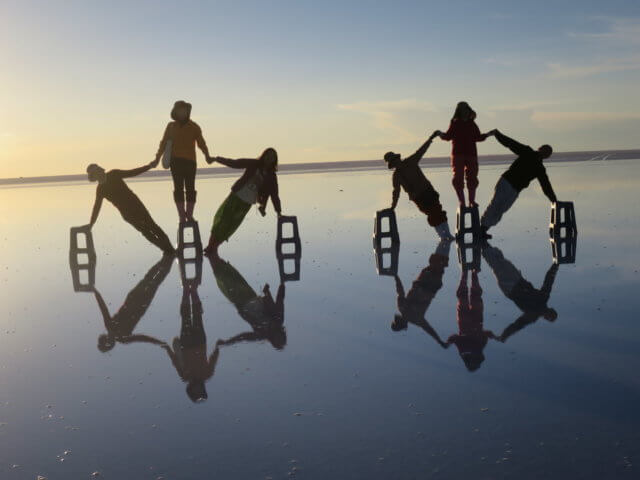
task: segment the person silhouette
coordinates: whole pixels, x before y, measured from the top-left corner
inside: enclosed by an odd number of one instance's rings
[[[507,171],[503,173],[496,185],[492,199],[481,217],[481,230],[484,238],[491,238],[491,235],[487,233],[488,229],[496,225],[517,199],[520,192],[528,186],[533,179],[537,178],[543,191],[551,202],[555,203],[557,199],[545,169],[543,161],[551,156],[553,151],[551,146],[543,145],[534,151],[530,146],[524,145],[506,136],[496,129],[491,131],[488,135],[494,135],[499,142],[518,156],[512,163]]]
[[[201,301],[199,297],[197,284],[190,282],[183,282],[183,291],[180,309],[181,319],[181,327],[180,336],[173,339],[173,350],[168,344],[163,346],[182,381],[186,383],[186,394],[195,403],[206,400],[208,396],[205,383],[214,375],[219,356],[219,344],[216,345],[211,355],[207,357],[207,341],[203,323],[203,310]]]
[[[95,200],[92,211],[90,222],[87,226],[91,230],[97,219],[104,199],[110,201],[119,211],[122,217],[137,230],[148,240],[167,254],[173,254],[175,250],[169,239],[162,229],[157,225],[142,202],[126,184],[123,179],[140,175],[157,165],[157,160],[146,165],[132,170],[111,170],[107,172],[97,164],[90,164],[86,169],[89,181],[98,183]]]
[[[438,292],[442,288],[444,271],[448,265],[451,240],[441,240],[436,249],[429,259],[429,263],[420,273],[413,283],[409,292],[405,294],[404,288],[398,275],[394,276],[396,286],[398,314],[395,315],[390,328],[395,332],[406,330],[410,323],[420,328],[434,339],[443,348],[449,347],[439,336],[435,330],[425,318],[426,312]]]
[[[443,209],[439,199],[439,195],[425,176],[419,165],[419,163],[437,134],[435,131],[424,144],[413,154],[403,160],[400,154],[390,151],[383,156],[389,170],[394,170],[392,179],[393,183],[393,189],[391,210],[395,210],[399,199],[401,187],[406,191],[410,198],[427,217],[428,224],[434,228],[441,239],[453,239],[449,229],[446,213]]]
[[[469,205],[476,207],[475,197],[478,184],[478,157],[476,143],[484,141],[490,134],[482,134],[475,122],[476,113],[467,102],[458,102],[447,132],[437,132],[441,139],[452,142],[451,164],[453,171],[452,184],[458,198],[460,206],[465,206],[464,186],[465,178],[468,191]]]
[[[277,350],[283,350],[287,343],[286,331],[284,327],[284,310],[285,284],[281,282],[278,288],[275,300],[272,295],[269,284],[265,284],[262,291],[263,295],[258,295],[235,268],[229,263],[221,259],[210,258],[211,266],[218,286],[223,295],[234,305],[239,315],[251,326],[252,330],[237,335],[227,340],[218,340],[219,345],[233,345],[240,342],[253,342],[268,341]]]
[[[485,359],[483,351],[487,344],[489,339],[497,339],[491,331],[483,329],[483,312],[482,289],[479,283],[477,270],[471,270],[471,289],[469,290],[467,281],[468,271],[463,269],[456,293],[457,299],[457,313],[458,333],[448,337],[447,344],[455,344],[465,365],[470,372],[478,370]]]
[[[98,349],[104,353],[112,350],[117,343],[125,344],[136,343],[148,343],[162,346],[164,342],[147,335],[133,333],[137,326],[149,307],[159,287],[170,272],[172,264],[172,258],[164,255],[163,258],[151,267],[147,273],[129,293],[121,306],[115,314],[111,315],[108,307],[99,291],[94,286],[93,291],[104,321],[106,332],[98,337]]]
[[[171,140],[170,167],[174,188],[173,194],[180,222],[193,221],[193,213],[196,201],[195,179],[197,167],[195,145],[199,147],[206,159],[210,158],[208,147],[203,137],[200,126],[190,118],[192,105],[184,101],[180,100],[175,102],[170,114],[172,121],[167,124],[154,161],[157,164],[167,148],[167,143]]]
[[[521,273],[510,261],[505,258],[500,249],[487,243],[483,248],[483,257],[494,273],[499,287],[506,297],[513,301],[523,313],[520,317],[507,327],[498,338],[503,343],[511,336],[529,325],[534,323],[541,317],[553,323],[557,318],[557,311],[547,306],[559,266],[553,263],[547,271],[541,288],[537,289],[523,277]]]
[[[261,216],[266,216],[266,205],[269,197],[279,218],[281,214],[281,205],[277,180],[278,158],[276,150],[268,147],[257,159],[230,159],[219,156],[207,159],[209,163],[217,162],[231,168],[244,169],[244,173],[232,186],[231,192],[215,213],[208,245],[204,250],[205,255],[218,258],[218,248],[223,242],[228,240],[239,227],[253,204],[258,203]]]

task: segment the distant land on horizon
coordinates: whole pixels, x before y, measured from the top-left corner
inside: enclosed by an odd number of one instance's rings
[[[304,173],[357,170],[366,170],[384,167],[382,159],[375,160],[365,160],[279,164],[279,173]],[[593,161],[630,160],[640,159],[640,149],[631,149],[629,150],[614,150],[571,152],[555,152],[546,163]],[[77,182],[87,180],[85,173],[70,175],[61,175],[30,177],[0,178],[0,186]],[[512,154],[502,154],[498,155],[480,155],[480,165],[503,164],[510,162],[516,157]],[[205,167],[198,169],[198,175],[232,176],[238,173],[226,167]],[[163,179],[171,176],[170,171],[159,167],[158,168],[131,179],[131,181],[140,180]],[[450,162],[450,157],[427,157],[420,162],[424,166],[447,166]]]

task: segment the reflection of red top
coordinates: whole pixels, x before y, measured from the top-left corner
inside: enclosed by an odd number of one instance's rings
[[[453,120],[450,125],[446,133],[441,136],[442,140],[452,141],[452,156],[463,155],[477,156],[476,142],[484,141],[488,135],[483,135],[474,121],[470,120],[465,121],[461,120]]]

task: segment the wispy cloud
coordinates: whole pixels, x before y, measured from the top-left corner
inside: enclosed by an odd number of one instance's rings
[[[578,65],[559,62],[547,64],[549,75],[553,78],[581,78],[608,73],[640,70],[640,56],[633,56],[625,58],[613,58],[588,64],[584,64]]]
[[[340,104],[336,107],[340,110],[361,113],[368,115],[372,118],[374,126],[381,130],[387,131],[394,134],[398,142],[413,141],[416,136],[399,125],[398,122],[400,115],[415,112],[433,113],[438,110],[429,102],[421,101],[414,99],[400,99],[402,100],[382,101],[377,101],[373,102],[367,101],[358,102],[347,104]]]
[[[575,130],[587,127],[591,127],[604,124],[627,121],[640,121],[640,113],[632,112],[600,112],[594,111],[590,112],[568,111],[536,111],[532,113],[531,119],[534,124],[540,128],[552,129]]]
[[[577,38],[604,41],[611,43],[626,44],[640,44],[640,18],[599,17],[594,19],[603,25],[602,31],[594,32],[570,32],[569,36]]]

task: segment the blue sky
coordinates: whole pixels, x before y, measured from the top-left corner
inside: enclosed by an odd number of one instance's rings
[[[0,177],[82,172],[87,159],[132,166],[152,159],[173,101],[180,98],[193,102],[193,119],[200,123],[213,152],[230,156],[253,156],[269,144],[278,149],[284,162],[375,159],[388,149],[411,152],[427,132],[446,127],[456,101],[468,100],[478,113],[478,123],[483,130],[496,127],[529,144],[550,143],[558,150],[639,148],[640,102],[636,87],[640,79],[640,2],[555,1],[530,3],[493,1],[413,2],[246,2],[82,1],[14,2],[4,0],[0,5]],[[497,153],[501,147],[490,141],[480,146],[480,153]],[[431,154],[446,155],[450,145],[437,143]]]

